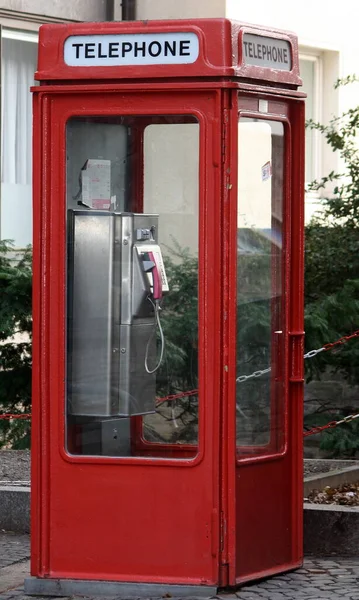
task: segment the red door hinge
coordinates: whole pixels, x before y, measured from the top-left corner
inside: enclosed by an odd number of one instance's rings
[[[228,148],[228,140],[229,118],[229,110],[227,109],[223,109],[223,114],[222,135],[222,146],[221,150],[222,158],[222,163],[225,163],[226,159],[226,156]]]
[[[225,563],[220,565],[219,579],[220,581],[220,587],[228,587],[229,585],[229,563]]]
[[[220,515],[220,552],[223,552],[224,550],[225,539],[226,531],[226,522],[225,517],[223,512],[221,512]]]
[[[219,574],[220,584],[223,588],[229,585],[229,565],[227,561],[227,557],[224,557],[223,554],[226,542],[225,538],[227,533],[227,524],[224,513],[225,512],[221,511],[220,516],[220,544],[221,560],[219,568]]]

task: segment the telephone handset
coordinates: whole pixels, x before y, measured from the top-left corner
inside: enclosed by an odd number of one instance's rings
[[[135,245],[145,273],[147,277],[150,290],[150,295],[148,299],[153,306],[155,315],[155,320],[160,334],[161,344],[160,356],[155,367],[150,369],[148,365],[148,357],[149,347],[155,330],[148,341],[145,354],[145,369],[147,373],[151,374],[156,372],[162,364],[165,342],[159,314],[161,301],[164,293],[168,292],[169,288],[165,270],[164,264],[160,247],[155,244],[146,244],[142,245]]]
[[[163,295],[162,284],[162,280],[159,272],[159,268],[158,263],[153,252],[149,252],[149,256],[150,260],[154,266],[151,271],[152,273],[152,283],[153,281],[152,290],[152,295],[154,300],[161,300]]]
[[[151,291],[152,298],[155,302],[159,302],[162,298],[164,293],[168,292],[169,288],[162,255],[160,247],[154,244],[147,244],[145,245],[137,246],[137,249],[140,259],[142,259],[143,268],[147,275]]]

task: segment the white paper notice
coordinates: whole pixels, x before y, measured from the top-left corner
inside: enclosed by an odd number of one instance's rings
[[[85,167],[82,171],[82,199],[83,203],[88,205],[92,208],[97,209],[102,209],[106,210],[110,208],[111,202],[111,160],[89,159],[87,162]]]

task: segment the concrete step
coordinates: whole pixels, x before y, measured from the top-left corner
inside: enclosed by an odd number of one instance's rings
[[[0,515],[0,530],[21,532],[26,533],[30,533],[30,486],[25,484],[29,482],[15,482],[9,482],[9,484],[4,484],[0,485],[0,504],[1,508]]]

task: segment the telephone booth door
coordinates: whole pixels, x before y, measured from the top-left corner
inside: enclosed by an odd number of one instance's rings
[[[232,145],[238,150],[238,160],[231,162],[230,174],[235,172],[237,184],[229,213],[232,235],[229,256],[230,283],[235,291],[233,303],[229,302],[229,347],[232,351],[232,362],[229,369],[234,375],[229,380],[229,412],[236,415],[234,431],[229,417],[229,439],[235,438],[235,451],[229,450],[235,457],[235,488],[233,494],[231,478],[228,492],[229,521],[235,524],[232,548],[235,556],[231,576],[238,584],[298,567],[302,561],[302,412],[303,362],[303,190],[304,104],[296,99],[286,99],[270,94],[255,96],[239,91],[232,103],[235,107],[231,112]]]
[[[41,365],[35,376],[34,386],[48,385],[49,403],[34,406],[33,450],[49,463],[48,477],[42,472],[41,487],[34,496],[34,527],[42,533],[33,537],[32,571],[36,575],[52,577],[213,585],[218,581],[219,544],[219,499],[220,289],[209,275],[204,259],[220,274],[219,231],[219,169],[208,168],[214,161],[214,124],[221,105],[219,91],[163,93],[160,99],[157,93],[112,92],[101,98],[98,93],[88,94],[85,105],[80,94],[38,91],[34,104],[42,121],[41,143],[48,167],[37,171],[37,212],[50,216],[47,249],[38,247],[44,236],[44,221],[36,220],[35,254],[43,252],[41,268],[43,307],[35,297],[35,320],[46,320],[43,361],[36,355],[39,345],[35,330],[35,360]],[[156,286],[156,252],[161,254],[159,290]],[[35,290],[41,273],[35,268]],[[45,304],[51,307],[51,313],[42,312]]]

